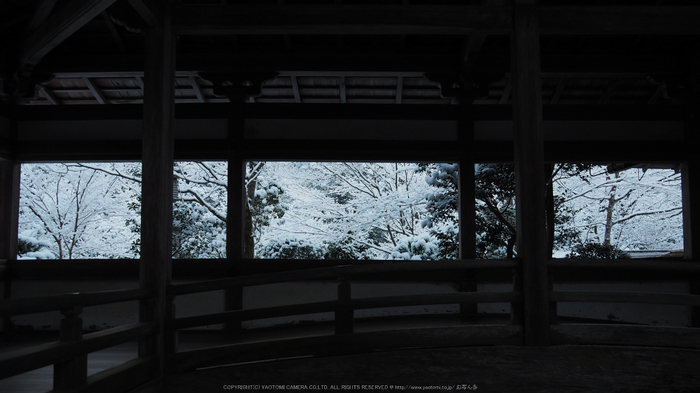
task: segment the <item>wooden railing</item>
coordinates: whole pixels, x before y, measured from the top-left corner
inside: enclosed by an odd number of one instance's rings
[[[80,316],[84,307],[142,300],[152,297],[152,291],[143,289],[131,289],[111,291],[67,294],[63,295],[4,300],[0,301],[0,314],[4,317],[54,311],[60,311],[63,316],[60,326],[60,337],[58,341],[14,351],[0,355],[0,380],[47,366],[54,366],[53,390],[89,392],[123,392],[149,380],[155,366],[154,359],[138,358],[88,377],[87,357],[89,353],[108,348],[152,335],[155,331],[152,323],[136,323],[83,335],[83,324]]]
[[[520,262],[513,260],[461,260],[463,261],[377,262],[250,275],[170,286],[169,293],[172,297],[226,289],[240,290],[245,287],[278,283],[305,282],[317,280],[337,282],[336,300],[248,309],[230,310],[213,314],[176,318],[170,321],[166,328],[175,331],[183,329],[226,323],[237,323],[250,320],[307,314],[334,313],[335,335],[289,340],[282,339],[274,343],[274,351],[270,350],[270,345],[257,342],[214,347],[200,350],[175,353],[169,359],[168,368],[171,372],[184,371],[205,363],[220,362],[222,357],[239,360],[256,360],[267,357],[283,357],[325,353],[350,353],[369,349],[415,346],[443,346],[505,344],[520,344],[522,340],[522,327],[518,325],[462,325],[458,328],[442,326],[440,334],[423,329],[404,329],[387,332],[373,332],[355,333],[355,310],[424,305],[469,304],[484,303],[522,303],[522,293],[517,291],[489,292],[468,292],[352,298],[353,283],[388,275],[414,273],[420,281],[420,274],[443,271],[454,271],[451,281],[460,281],[466,271],[500,269],[514,270],[518,268]],[[422,337],[416,341],[416,335],[419,330]],[[289,266],[294,266],[294,261],[289,261]]]
[[[518,280],[519,260],[475,260],[408,262],[360,262],[349,265],[328,266],[329,261],[302,261],[301,267],[294,261],[257,261],[238,261],[239,276],[172,285],[168,289],[168,298],[221,290],[236,290],[259,285],[315,281],[337,283],[337,292],[334,300],[256,308],[231,309],[199,316],[174,317],[166,322],[166,329],[175,335],[179,330],[217,324],[235,324],[250,320],[322,313],[334,313],[334,330],[325,335],[293,339],[280,337],[274,343],[237,340],[235,344],[165,354],[167,372],[178,372],[208,365],[282,357],[352,353],[412,346],[433,347],[478,345],[521,345],[523,341],[523,294],[515,289],[497,292],[473,291],[397,296],[353,297],[353,286],[369,281],[412,281],[433,282],[432,277],[457,282],[469,276],[465,272],[478,272],[477,277],[497,277],[503,283],[511,282],[511,271]],[[17,351],[0,356],[0,379],[54,364],[56,389],[65,388],[77,391],[125,391],[135,384],[148,381],[157,361],[149,358],[139,358],[86,378],[85,360],[88,353],[152,335],[156,328],[148,324],[138,323],[83,335],[80,317],[83,307],[129,301],[149,299],[153,294],[146,290],[133,289],[117,291],[72,294],[49,297],[0,301],[0,313],[3,317],[59,310],[63,315],[60,341]],[[579,291],[551,290],[548,297],[552,307],[549,329],[552,344],[579,344],[652,345],[669,347],[700,348],[700,329],[695,325],[688,327],[653,326],[618,323],[558,323],[556,309],[557,303],[619,303],[680,305],[690,307],[696,317],[700,308],[700,293],[623,292],[605,289]],[[405,328],[383,331],[358,331],[355,310],[361,310],[420,305],[475,304],[479,303],[510,303],[511,323],[489,324],[460,323],[456,325],[425,328]],[[673,280],[697,282],[700,278],[700,263],[662,260],[550,260],[548,264],[552,286],[564,282],[598,282],[608,278],[646,282]]]
[[[565,302],[592,303],[614,303],[637,304],[674,305],[691,307],[691,327],[658,326],[623,324],[553,324],[551,328],[551,344],[584,344],[657,346],[687,348],[700,348],[700,326],[695,325],[700,309],[700,294],[691,290],[691,293],[674,293],[615,291],[587,291],[550,291],[550,300],[553,304]],[[590,260],[561,259],[549,261],[550,279],[555,284],[560,276],[577,277],[576,282],[600,282],[603,278],[612,277],[620,281],[626,280],[643,283],[650,283],[667,280],[697,282],[700,278],[700,263],[687,261],[657,260]],[[558,318],[555,313],[551,318],[554,323]]]

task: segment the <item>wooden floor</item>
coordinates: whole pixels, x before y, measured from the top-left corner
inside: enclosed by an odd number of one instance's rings
[[[166,391],[170,393],[203,392],[219,392],[227,388],[243,388],[246,384],[260,389],[269,384],[290,392],[297,385],[311,389],[327,390],[354,387],[357,392],[370,389],[448,391],[511,392],[630,392],[700,392],[700,351],[676,349],[600,346],[558,346],[546,348],[520,347],[483,347],[395,351],[357,355],[299,359],[213,368],[170,376],[166,382]]]
[[[258,388],[263,392],[265,385],[272,385],[278,391],[289,391],[293,388],[327,390],[355,387],[357,391],[372,389],[444,391],[515,392],[681,392],[700,393],[700,351],[662,348],[601,346],[556,346],[547,348],[525,347],[481,347],[401,350],[354,355],[282,360],[260,363],[227,365],[168,376],[165,381],[165,393],[217,392]],[[44,392],[51,390],[51,368],[44,368],[33,372],[0,381],[0,393],[21,393]],[[90,374],[136,357],[136,343],[130,343],[92,354],[89,359]],[[3,351],[23,343],[16,342],[3,345]],[[203,341],[201,336],[194,341]]]

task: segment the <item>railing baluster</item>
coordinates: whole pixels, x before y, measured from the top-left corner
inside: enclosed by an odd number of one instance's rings
[[[73,359],[54,364],[54,390],[77,388],[85,386],[87,381],[87,355],[82,355]],[[80,316],[83,308],[80,304],[68,308],[62,309],[61,312],[64,317],[60,323],[60,342],[73,342],[82,340],[83,330],[83,322]]]
[[[335,313],[335,334],[349,334],[354,332],[354,311],[349,304],[351,299],[351,288],[350,277],[346,275],[341,275],[337,277],[339,282],[338,287],[338,307]]]

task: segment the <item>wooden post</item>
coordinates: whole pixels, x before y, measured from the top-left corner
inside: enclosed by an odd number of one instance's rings
[[[2,298],[7,299],[11,298],[11,278],[9,272],[11,261],[15,260],[17,255],[18,223],[20,175],[20,164],[10,161],[6,161],[0,160],[0,259],[5,263],[0,268],[4,270],[1,275],[3,286]],[[3,317],[2,322],[2,331],[5,332],[11,330],[12,322],[10,317]]]
[[[684,233],[684,258],[696,261],[700,259],[700,201],[698,197],[700,193],[700,159],[695,153],[690,153],[687,161],[682,164],[682,189]],[[686,117],[684,127],[684,135],[687,151],[696,152],[700,143],[700,139],[697,134],[700,129],[700,73],[697,68],[700,64],[700,51],[696,50],[691,55],[691,69],[697,71],[688,75],[688,84],[690,88],[686,96]],[[691,326],[700,328],[700,306],[691,308]],[[700,281],[696,278],[690,280],[690,294],[700,295]]]
[[[87,355],[82,355],[73,359],[54,364],[54,390],[65,389],[73,389],[85,386],[87,381]],[[64,317],[60,323],[60,336],[59,340],[62,342],[73,342],[82,340],[83,327],[82,318],[79,317],[82,312],[82,306],[76,306],[61,310],[61,312]]]
[[[354,310],[349,305],[351,298],[351,290],[350,277],[346,276],[338,276],[338,307],[335,313],[335,334],[350,334],[354,332]]]
[[[244,187],[245,175],[245,166],[241,154],[244,137],[244,129],[243,104],[234,101],[231,106],[231,111],[229,117],[228,152],[228,186],[227,235],[227,242],[228,276],[233,277],[241,275],[241,261],[244,255],[244,232],[243,228],[245,207],[246,200]],[[243,306],[243,287],[227,288],[224,294],[225,310],[240,310]],[[242,328],[241,321],[229,322],[224,325],[224,331],[231,333],[239,332]]]
[[[539,40],[537,6],[516,1],[513,7],[514,15],[514,26],[511,43],[511,58],[513,82],[514,142],[517,209],[517,254],[522,264],[524,335],[526,345],[549,345],[549,298],[546,240],[545,185],[543,181],[544,175],[544,154]]]
[[[460,116],[458,120],[458,138],[461,148],[459,167],[459,193],[460,197],[459,210],[459,259],[476,259],[476,222],[474,158],[471,149],[474,139],[474,121],[471,108],[471,103],[461,102],[460,107]],[[474,270],[461,271],[460,292],[477,292],[476,274]],[[460,307],[461,318],[467,319],[476,318],[478,311],[478,303],[462,303]]]
[[[158,359],[155,377],[155,384],[162,387],[162,379],[165,369],[164,356],[171,348],[167,348],[167,344],[175,341],[166,338],[165,322],[173,311],[167,293],[167,288],[171,284],[172,270],[173,152],[173,142],[172,125],[174,117],[175,39],[170,26],[169,8],[161,25],[148,28],[146,34],[144,85],[143,164],[141,235],[141,266],[140,273],[141,287],[155,291],[153,298],[140,303],[140,321],[155,323],[156,329],[154,336],[141,340],[139,348],[139,357],[154,357]]]

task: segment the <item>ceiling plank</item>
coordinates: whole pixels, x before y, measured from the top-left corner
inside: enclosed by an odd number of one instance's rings
[[[272,34],[471,34],[477,32],[505,34],[511,30],[511,13],[509,7],[447,6],[395,6],[379,5],[309,6],[301,5],[286,7],[264,4],[262,5],[184,5],[177,8],[174,21],[176,33],[186,35]]]
[[[24,42],[19,57],[19,66],[22,67],[26,65],[35,65],[48,53],[82,27],[95,17],[99,15],[118,0],[74,0],[69,3],[59,12],[49,17],[44,24],[40,25]]]

